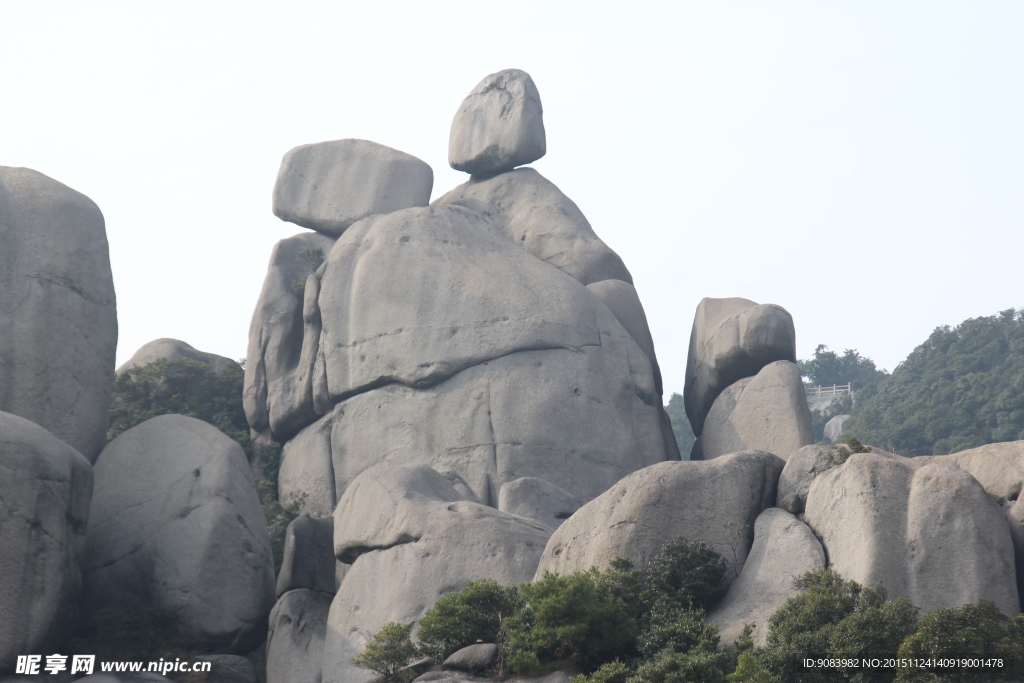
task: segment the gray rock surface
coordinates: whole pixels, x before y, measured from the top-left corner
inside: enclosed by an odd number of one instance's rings
[[[707,416],[701,436],[701,451],[705,460],[741,450],[763,450],[777,454],[786,459],[790,453],[814,442],[813,429],[798,365],[786,361],[777,361],[767,365],[753,377],[740,380],[727,388],[718,396]]]
[[[482,672],[488,669],[496,660],[498,653],[498,645],[491,643],[478,643],[462,648],[451,655],[443,662],[443,667],[447,669],[472,672]]]
[[[152,604],[172,612],[176,633],[187,646],[230,653],[247,653],[265,638],[267,615],[274,603],[274,567],[268,532],[250,467],[240,446],[208,423],[180,415],[165,415],[151,419],[121,434],[104,449],[94,468],[95,488],[89,515],[84,578],[87,604],[91,607]]]
[[[460,205],[471,209],[490,219],[493,225],[510,240],[534,256],[559,268],[585,285],[612,279],[632,283],[632,277],[620,257],[599,238],[580,209],[552,183],[532,168],[522,168],[485,179],[473,178],[434,201],[432,205]]]
[[[523,477],[501,485],[498,496],[498,509],[502,511],[536,520],[553,529],[557,528],[577,510],[581,507],[580,501],[564,490],[545,480],[534,477]]]
[[[313,516],[324,517],[332,515],[337,502],[331,448],[332,415],[328,414],[311,425],[304,428],[283,445],[281,456],[281,463],[278,474],[278,487],[279,497],[283,505],[300,503],[299,510]]]
[[[333,547],[334,521],[332,517],[316,518],[303,514],[293,520],[287,527],[282,562],[276,583],[276,594],[279,599],[287,591],[302,588],[333,594],[337,591],[336,578],[336,564]]]
[[[540,579],[546,570],[562,574],[586,570],[593,566],[604,570],[616,556],[628,557],[641,569],[656,555],[664,544],[682,535],[691,541],[704,540],[728,561],[727,582],[738,574],[753,540],[753,526],[758,514],[775,503],[776,484],[784,462],[774,454],[757,451],[745,451],[706,461],[665,462],[642,469],[624,478],[603,494],[585,505],[555,531],[545,550],[535,575]]]
[[[526,72],[516,69],[508,69],[486,76],[463,101],[453,120],[450,134],[448,158],[452,168],[475,175],[493,175],[536,160],[545,155],[546,141],[539,93],[531,77]]]
[[[236,368],[241,372],[241,368],[235,360],[214,354],[200,351],[183,341],[169,338],[160,338],[147,343],[138,349],[129,360],[116,369],[117,375],[131,368],[144,366],[159,359],[175,360],[183,358],[194,360],[208,364],[213,372],[218,373],[227,368]]]
[[[954,466],[930,464],[916,467],[902,459],[869,453],[851,455],[846,463],[818,475],[811,484],[806,503],[805,520],[823,542],[831,566],[846,578],[869,586],[883,584],[890,598],[906,597],[925,611],[971,603],[983,597],[993,600],[999,609],[1010,616],[1019,612],[1012,539],[1005,513],[972,476]]]
[[[273,191],[273,212],[279,218],[333,237],[340,235],[352,224],[370,215],[387,213],[411,207],[428,205],[434,176],[428,164],[411,155],[367,140],[346,139],[298,146],[285,153]]]
[[[247,658],[237,655],[214,654],[210,655],[199,655],[195,657],[195,662],[211,662],[211,670],[205,673],[205,680],[211,683],[258,683],[258,676],[255,666]]]
[[[371,636],[389,621],[408,623],[417,621],[444,594],[461,589],[470,580],[492,578],[503,584],[519,583],[531,579],[551,530],[541,524],[471,502],[457,502],[436,505],[430,514],[422,536],[416,542],[404,542],[389,548],[366,552],[356,559],[332,603],[328,620],[323,662],[323,683],[352,683],[369,679],[373,675],[351,665],[350,660],[364,649]]]
[[[795,362],[795,330],[792,318],[786,310],[774,304],[760,304],[741,298],[705,298],[698,305],[691,333],[686,369],[684,397],[686,412],[696,436],[701,436],[705,419],[720,393],[740,379],[753,376],[770,363],[781,360]]]
[[[270,615],[267,648],[267,683],[320,683],[322,660],[328,614],[333,595],[304,589],[297,589],[285,593],[275,605]]]
[[[790,598],[800,593],[793,585],[794,580],[808,572],[825,566],[825,555],[821,545],[808,526],[781,508],[767,508],[755,520],[753,545],[740,573],[721,602],[708,613],[706,621],[718,625],[722,644],[730,645],[740,637],[746,624],[755,624],[751,636],[756,647],[766,646],[769,618]]]
[[[851,415],[836,415],[829,420],[824,426],[823,434],[824,438],[833,443],[837,442],[840,438],[843,432],[846,422],[850,419]]]
[[[373,467],[359,475],[346,490],[334,513],[333,555],[349,565],[360,555],[371,550],[385,548],[418,540],[423,536],[429,523],[430,514],[438,504],[459,501],[463,498],[446,478],[429,467],[421,465],[384,464]]]
[[[115,301],[103,215],[89,198],[34,170],[0,166],[0,343],[0,410],[23,417],[41,426],[93,462],[106,441],[118,330]]]
[[[513,245],[479,214],[459,206],[436,206],[423,209],[410,209],[361,221],[340,237],[327,262],[319,304],[323,322],[322,340],[329,394],[332,400],[391,381],[415,387],[427,387],[473,365],[521,350],[548,348],[579,348],[599,343],[602,331],[629,337],[613,315],[586,288]]]
[[[379,463],[424,464],[440,472],[453,471],[470,487],[477,501],[495,506],[501,485],[524,476],[544,478],[585,503],[631,472],[665,459],[657,403],[647,359],[630,338],[601,333],[601,346],[584,346],[578,351],[565,349],[519,352],[477,365],[432,388],[412,389],[395,383],[339,402],[334,412],[332,447],[337,491],[341,494],[360,473]]]
[[[334,243],[333,239],[314,233],[303,233],[280,241],[273,249],[267,274],[250,324],[243,396],[243,404],[248,422],[253,429],[267,437],[272,434],[284,441],[318,418],[313,405],[312,381],[320,334],[320,317],[316,302],[317,284],[309,279],[316,262],[311,252],[318,249],[326,261]]]
[[[82,582],[81,569],[84,556],[86,524],[93,484],[92,469],[85,457],[41,427],[21,417],[0,411],[0,538],[0,673],[13,673],[18,655],[53,651],[75,629]]]
[[[830,451],[835,453],[840,446],[820,443],[805,446],[785,457],[786,464],[779,479],[777,498],[779,507],[794,515],[803,512],[808,490],[815,477],[835,466],[829,455]],[[874,447],[869,447],[871,453],[890,459],[899,458],[895,455]],[[910,465],[914,462],[903,459]]]
[[[658,365],[653,342],[644,310],[634,286],[626,281],[612,279],[588,284],[586,288],[606,304],[629,334],[638,344],[651,361],[655,374],[656,391],[659,395],[663,394],[661,373]]]

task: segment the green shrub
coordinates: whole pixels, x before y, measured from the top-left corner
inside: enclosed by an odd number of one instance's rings
[[[644,658],[650,658],[667,649],[677,653],[684,653],[696,648],[713,651],[717,648],[719,641],[717,627],[704,623],[705,614],[703,610],[688,610],[662,603],[655,606],[645,620],[646,624],[644,631],[639,637],[637,643],[638,650]]]
[[[720,595],[727,567],[726,561],[704,541],[693,542],[681,537],[666,543],[655,558],[650,562],[643,573],[644,595],[644,605],[648,610],[660,603],[683,609],[709,609]]]
[[[593,570],[561,576],[548,572],[539,581],[521,584],[520,589],[521,596],[529,608],[529,617],[515,622],[508,636],[514,650],[532,650],[540,664],[568,661],[584,672],[592,672],[602,664],[635,654],[635,644],[639,629],[636,622],[621,601],[601,588],[599,571]]]
[[[571,678],[570,683],[626,683],[627,679],[633,674],[632,668],[621,661],[617,659],[609,663],[604,664],[589,676],[579,674]]]
[[[399,680],[399,671],[414,661],[419,653],[410,636],[412,624],[402,624],[390,622],[374,635],[363,652],[351,660],[352,664],[375,672],[390,682]]]
[[[724,683],[729,659],[727,654],[701,648],[697,648],[684,653],[675,652],[670,649],[664,650],[638,666],[634,675],[628,679],[627,683]]]
[[[842,445],[835,449],[831,449],[824,454],[825,459],[833,466],[838,466],[844,464],[851,455],[855,453],[863,453],[870,452],[870,448],[866,447],[857,438],[850,436],[845,441],[845,445]]]
[[[725,678],[728,683],[781,683],[781,679],[765,668],[751,652],[741,652],[738,656],[736,669]]]
[[[504,620],[521,610],[523,605],[516,586],[500,586],[493,578],[469,582],[461,591],[444,595],[426,613],[420,621],[420,630],[418,636],[420,650],[438,664],[457,650],[480,640],[486,643],[497,643]]]
[[[1017,615],[1012,619],[1001,613],[992,601],[982,598],[978,603],[936,610],[924,616],[915,632],[904,640],[898,651],[898,657],[922,659],[967,656],[1016,660],[1018,667],[1024,662],[1024,615]],[[1020,680],[1020,676],[975,667],[959,669],[933,667],[925,669],[901,669],[897,681],[975,681]]]

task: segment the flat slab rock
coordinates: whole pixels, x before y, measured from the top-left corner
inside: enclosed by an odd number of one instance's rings
[[[84,456],[38,425],[18,416],[0,412],[0,533],[0,651],[0,672],[14,671],[17,655],[47,651],[51,652],[72,633],[76,625],[82,582],[86,525],[93,486],[93,471]]]
[[[426,206],[429,201],[433,182],[432,169],[424,162],[413,156],[371,141],[352,139],[345,139],[297,146],[284,155],[273,192],[273,212],[279,218],[333,237],[340,235],[352,224],[370,215],[387,213],[416,206]]]
[[[585,505],[557,529],[548,543],[537,569],[536,578],[540,578],[548,571],[564,574],[596,567],[605,570],[616,556],[625,556],[641,568],[657,555],[664,544],[681,536],[693,541],[705,541],[729,562],[728,582],[739,573],[753,540],[753,524],[763,509],[774,506],[777,480],[784,462],[774,454],[757,451],[745,451],[706,461],[665,462],[642,469],[624,478],[604,493]]]
[[[264,515],[256,491],[252,471],[240,446],[210,424],[182,415],[165,415],[151,419],[121,434],[105,448],[94,468],[95,488],[89,513],[85,570],[86,600],[93,610],[102,606],[153,604],[171,611],[177,636],[191,647],[241,654],[249,652],[265,638],[268,614],[274,603],[274,564]]]
[[[531,77],[526,72],[516,69],[508,69],[486,76],[462,102],[455,116],[451,127],[448,159],[452,168],[476,175],[493,175],[539,159],[546,153],[546,140],[539,93]]]
[[[0,347],[0,410],[35,422],[93,462],[106,442],[118,330],[115,299],[103,215],[90,198],[32,169],[0,166],[0,297],[0,325],[4,340]]]

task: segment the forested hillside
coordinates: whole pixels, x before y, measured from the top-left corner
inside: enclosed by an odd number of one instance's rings
[[[867,396],[858,395],[845,432],[865,442],[894,450],[905,456],[951,453],[990,443],[1024,439],[1024,312],[1009,309],[996,315],[966,320],[956,327],[940,326]]]

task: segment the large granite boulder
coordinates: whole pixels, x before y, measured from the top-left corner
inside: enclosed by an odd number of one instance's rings
[[[471,502],[462,501],[432,505],[419,540],[403,540],[394,546],[365,552],[355,560],[332,603],[328,619],[323,661],[323,683],[351,683],[370,680],[374,675],[352,665],[349,661],[363,650],[373,634],[390,621],[402,623],[416,622],[443,595],[460,589],[471,580],[490,577],[502,584],[515,584],[531,579],[551,530],[542,524]]]
[[[521,168],[489,178],[473,178],[434,201],[433,205],[460,205],[473,209],[489,219],[495,228],[508,239],[535,256],[559,268],[585,285],[612,279],[632,283],[632,277],[620,257],[599,238],[577,205],[548,180],[532,168]]]
[[[553,529],[557,528],[577,510],[581,507],[580,501],[566,491],[545,480],[535,477],[523,477],[506,483],[501,486],[498,496],[498,509],[502,511],[536,520]]]
[[[840,446],[821,443],[806,445],[785,457],[786,464],[779,478],[777,498],[779,507],[794,515],[803,512],[808,491],[814,479],[819,475],[837,465]],[[900,457],[875,447],[869,447],[869,452],[885,458],[893,459]],[[903,460],[912,466],[915,460]]]
[[[516,69],[508,69],[486,76],[463,101],[453,120],[450,136],[448,159],[452,168],[475,175],[494,175],[530,163],[544,156],[547,148],[539,93],[531,77],[526,72]]]
[[[351,225],[361,219],[374,214],[384,214],[411,207],[428,205],[434,176],[429,165],[413,156],[371,141],[347,139],[298,146],[284,155],[273,192],[273,212],[279,218],[333,237],[340,235]]]
[[[846,462],[814,477],[807,495],[804,519],[822,541],[829,559],[829,565],[846,578],[870,586],[882,584],[891,598],[906,597],[925,611],[975,602],[980,598],[992,599],[1002,612],[1012,615],[1020,612],[1014,564],[1014,550],[1009,524],[999,505],[970,474],[956,467],[937,463],[915,466],[904,459],[868,453],[852,455]]]
[[[318,517],[326,517],[332,515],[337,503],[331,447],[331,437],[333,416],[329,414],[304,428],[283,445],[281,456],[281,463],[278,474],[278,493],[282,505],[298,504],[300,511]]]
[[[501,486],[520,477],[537,477],[549,481],[583,502],[592,499],[627,474],[665,459],[664,441],[659,428],[659,413],[648,359],[624,333],[613,337],[608,326],[618,324],[609,314],[598,345],[582,347],[579,351],[564,349],[519,352],[480,363],[433,387],[418,389],[394,383],[339,402],[334,411],[332,446],[336,490],[340,496],[360,473],[379,463],[423,464],[441,472],[453,472],[470,487],[477,501],[495,506]]]
[[[333,551],[334,521],[332,517],[318,518],[303,514],[291,521],[286,530],[282,562],[277,578],[276,593],[278,598],[288,591],[301,588],[333,594],[337,591],[337,572],[335,556]]]
[[[85,457],[41,427],[21,417],[0,411],[0,537],[0,674],[13,672],[18,655],[53,651],[75,629],[82,579],[86,525],[93,485],[93,471]]]
[[[715,401],[705,420],[700,440],[700,447],[703,458],[708,459],[741,450],[763,450],[778,454],[785,459],[791,453],[815,441],[799,368],[796,364],[786,361],[777,361],[767,365],[753,377],[740,380],[725,389]]]
[[[117,375],[129,369],[144,366],[154,361],[164,359],[168,360],[187,359],[198,361],[207,364],[215,374],[229,368],[237,369],[240,373],[241,368],[237,362],[231,359],[211,353],[200,351],[183,341],[169,338],[160,338],[147,343],[140,347],[130,359],[117,368]]]
[[[306,589],[296,589],[285,593],[278,601],[270,614],[266,661],[267,683],[320,683],[324,644],[328,616],[333,595]]]
[[[781,508],[767,508],[755,520],[753,544],[740,573],[722,600],[707,615],[707,623],[718,624],[722,644],[732,644],[740,637],[746,624],[755,625],[751,636],[755,645],[761,647],[767,643],[768,619],[799,591],[794,587],[794,580],[808,572],[825,566],[825,555],[821,545],[808,526]]]
[[[319,260],[327,258],[334,244],[333,239],[314,233],[303,233],[278,242],[272,252],[266,278],[250,324],[243,396],[243,404],[248,422],[253,429],[267,437],[274,435],[283,440],[289,438],[303,427],[316,421],[318,414],[314,411],[312,381],[320,334],[320,316],[317,308],[318,280],[310,277]]]
[[[792,318],[786,310],[774,304],[760,304],[741,298],[704,298],[698,306],[691,333],[685,378],[684,403],[694,434],[701,437],[705,419],[720,393],[739,380],[756,375],[765,366],[775,361],[783,360],[795,363],[795,329]]]
[[[784,462],[774,454],[758,451],[745,451],[706,461],[665,462],[642,469],[624,478],[603,494],[585,505],[561,525],[551,537],[535,574],[539,579],[547,571],[565,574],[595,567],[605,570],[616,556],[625,556],[641,568],[657,555],[665,543],[681,536],[693,541],[706,541],[728,562],[727,582],[739,573],[753,541],[753,526],[758,514],[775,503],[776,484]]]
[[[266,635],[267,616],[274,602],[274,565],[266,524],[249,464],[240,446],[208,423],[180,415],[165,415],[151,419],[121,434],[104,449],[94,468],[95,490],[90,508],[84,577],[87,605],[93,610],[106,606],[149,604],[168,610],[173,616],[176,637],[192,648],[244,654],[260,643]]]
[[[642,304],[633,285],[622,280],[611,279],[588,284],[586,288],[607,305],[625,329],[650,359],[655,373],[655,382],[657,394],[662,395],[662,379],[654,348],[653,340]]]
[[[0,396],[0,410],[35,422],[93,462],[104,445],[113,383],[117,331],[116,307],[103,215],[91,199],[32,169],[0,167]]]

